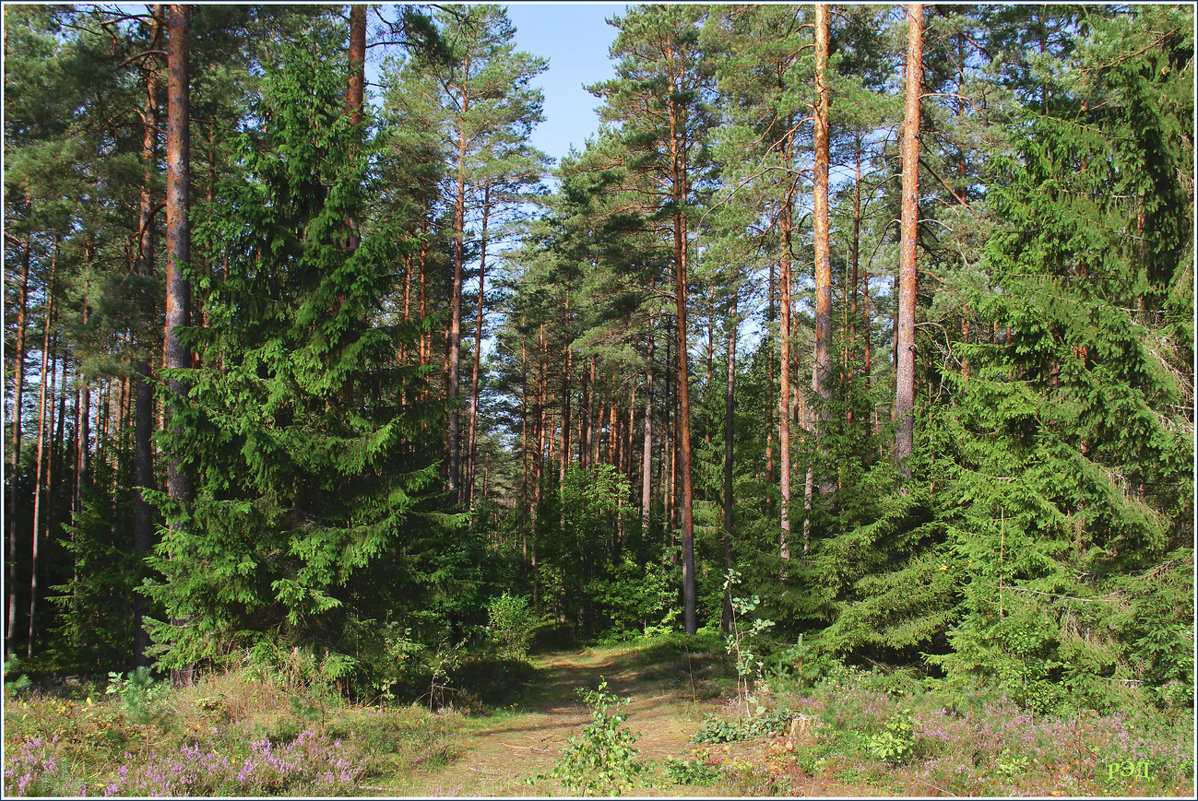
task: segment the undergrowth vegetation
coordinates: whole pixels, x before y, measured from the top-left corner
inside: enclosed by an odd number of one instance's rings
[[[48,688],[6,689],[4,796],[170,796],[356,795],[364,779],[447,762],[454,757],[453,732],[461,725],[462,715],[447,709],[432,713],[417,705],[353,705],[321,683],[286,682],[279,676],[246,669],[211,672],[188,687],[174,688],[143,673],[111,677],[108,686],[77,681]]]
[[[1195,770],[1193,716],[1187,707],[1154,705],[1145,694],[1129,691],[1121,708],[1103,711],[1079,709],[1042,715],[996,688],[975,685],[963,689],[943,680],[915,678],[910,672],[857,669],[833,662],[817,682],[804,681],[798,671],[778,670],[754,685],[756,708],[747,715],[742,699],[730,696],[718,713],[705,719],[691,741],[707,745],[708,762],[719,764],[729,792],[755,794],[825,794],[847,785],[866,795],[926,795],[930,793],[962,795],[1190,795]],[[732,744],[747,749],[759,771],[748,771]],[[790,723],[800,718],[810,725],[796,737]]]
[[[739,652],[708,628],[694,637],[670,633],[589,651],[622,678],[576,688],[579,700],[590,709],[590,721],[560,745],[546,744],[547,772],[525,763],[511,764],[512,776],[531,774],[532,793],[671,795],[698,792],[737,795],[1191,795],[1195,751],[1191,714],[1187,707],[1165,706],[1130,687],[1120,709],[1038,712],[992,685],[963,686],[905,671],[859,668],[811,657],[807,647],[768,646],[764,636],[744,637]],[[75,680],[40,686],[11,671],[6,675],[4,790],[5,796],[196,796],[363,795],[412,787],[415,774],[446,776],[469,765],[474,734],[488,717],[519,729],[532,692],[554,693],[531,661],[500,657],[486,647],[463,653],[445,679],[448,702],[431,710],[417,683],[371,703],[350,702],[332,680],[320,679],[319,660],[297,653],[269,668],[264,664],[212,671],[177,689],[143,671],[92,683]],[[659,696],[664,689],[690,722],[672,754],[642,747],[648,729],[629,699]],[[747,680],[742,662],[751,647],[756,656]]]

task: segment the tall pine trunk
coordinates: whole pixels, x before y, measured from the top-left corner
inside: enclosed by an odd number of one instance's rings
[[[641,481],[641,505],[642,535],[647,537],[650,525],[652,494],[652,407],[654,399],[654,360],[655,338],[653,313],[650,313],[648,339],[646,354],[645,383],[645,400]],[[652,280],[650,280],[650,290],[654,289]]]
[[[349,11],[350,31],[348,49],[349,72],[346,103],[346,113],[351,123],[355,125],[361,122],[363,118],[365,75],[366,21],[367,7],[363,5],[351,5]]]
[[[812,387],[821,404],[818,419],[826,419],[826,412],[823,407],[830,398],[831,359],[829,346],[831,333],[831,268],[829,234],[828,186],[829,172],[829,92],[827,72],[828,60],[828,5],[819,3],[815,9],[815,83],[817,95],[814,118],[814,187],[813,210],[815,285],[815,336]]]
[[[830,94],[828,82],[828,5],[819,3],[815,9],[815,83],[817,96],[814,117],[814,172],[813,205],[815,296],[815,333],[812,387],[819,404],[811,428],[816,438],[816,447],[808,450],[808,463],[805,487],[805,511],[803,533],[803,551],[809,548],[815,453],[826,453],[826,445],[823,440],[823,424],[828,418],[828,403],[831,397],[831,268],[829,234],[828,186],[829,174],[829,116]],[[833,485],[827,478],[819,481],[819,491],[823,496],[832,493]]]
[[[861,213],[861,138],[858,132],[855,141],[855,174],[852,229],[851,233],[850,256],[852,274],[851,283],[849,329],[849,359],[856,363],[856,348],[859,318],[858,297],[860,285],[860,235]],[[852,405],[850,405],[847,414],[847,420],[852,421]],[[868,352],[868,325],[865,347]],[[855,370],[849,374],[855,377]]]
[[[482,222],[478,284],[478,295],[472,367],[468,440],[467,496],[471,505],[473,502],[477,452],[478,403],[479,399],[481,347],[484,316],[484,300],[486,265],[488,238],[488,222],[490,210],[490,186],[486,185],[484,189],[482,209]]]
[[[136,562],[140,565],[150,551],[153,541],[153,517],[145,493],[157,489],[154,483],[151,438],[154,414],[149,362],[150,342],[140,342],[139,348],[140,357],[135,367],[134,398],[134,471],[135,475],[133,549]],[[154,234],[153,229],[153,207],[150,185],[156,167],[157,131],[156,74],[152,68],[147,73],[145,106],[142,112],[143,139],[142,144],[142,184],[139,202],[139,256],[137,264],[138,274],[148,282],[153,273]],[[150,644],[149,636],[142,622],[146,609],[145,597],[138,593],[134,598],[135,633],[134,652],[135,665],[149,667],[150,661],[147,651]],[[151,319],[155,307],[148,293],[143,291],[140,304],[140,311],[144,320]]]
[[[450,401],[448,428],[448,485],[452,504],[458,505],[462,500],[460,489],[460,453],[461,449],[460,412],[457,402],[459,395],[459,377],[463,283],[466,188],[466,160],[468,136],[464,120],[459,119],[457,164],[456,169],[457,181],[454,209],[453,275],[451,291],[451,317],[447,345],[447,395]],[[462,99],[461,116],[467,114],[470,99],[465,82],[461,85]],[[463,74],[469,74],[469,61],[463,65]]]
[[[780,209],[779,220],[781,247],[779,263],[780,317],[779,339],[780,343],[779,374],[779,422],[778,426],[780,475],[780,516],[779,555],[784,560],[790,559],[790,541],[791,525],[790,512],[791,490],[791,417],[790,356],[792,300],[791,295],[792,280],[791,272],[792,199],[793,183]],[[783,146],[783,152],[789,164],[790,149],[789,142]]]
[[[694,543],[692,462],[687,334],[687,268],[688,256],[686,220],[684,210],[687,199],[687,145],[685,133],[681,128],[676,105],[670,102],[671,145],[673,166],[673,236],[675,275],[676,337],[678,416],[677,434],[679,450],[680,496],[678,500],[682,550],[683,602],[684,627],[687,634],[694,634],[697,629],[697,605]]]
[[[22,435],[22,416],[27,318],[28,290],[32,245],[32,235],[26,237],[25,248],[22,257],[22,270],[20,288],[14,361],[14,391],[10,461],[8,476],[7,501],[8,529],[7,576],[8,589],[7,598],[7,624],[5,630],[5,657],[12,655],[13,651],[18,601],[16,593],[18,584],[16,571],[17,545],[16,514],[16,495]]]
[[[44,455],[47,424],[47,388],[51,378],[52,369],[50,365],[51,327],[54,303],[54,288],[56,273],[57,241],[56,236],[51,258],[49,279],[46,284],[46,297],[41,369],[41,384],[38,407],[38,434],[35,459],[35,473],[33,505],[30,575],[29,588],[30,592],[26,652],[26,657],[32,657],[36,630],[36,618],[38,594],[38,577],[41,533],[40,529]]]
[[[914,390],[916,285],[916,246],[918,230],[918,188],[919,122],[922,76],[922,24],[923,8],[921,2],[908,5],[908,46],[906,59],[905,114],[902,143],[902,190],[900,263],[896,357],[896,390],[895,411],[897,422],[895,456],[904,480],[912,477],[911,459],[914,448]]]
[[[734,286],[729,313],[727,376],[725,398],[725,431],[723,477],[723,549],[725,576],[733,569],[733,557],[732,542],[734,518],[734,505],[733,488],[735,368],[738,324],[737,311],[737,288]],[[730,585],[724,592],[722,615],[722,628],[725,633],[731,633],[733,618],[731,599],[732,589]]]
[[[164,330],[165,368],[177,370],[188,368],[191,363],[189,351],[179,338],[179,329],[190,324],[190,288],[183,271],[190,257],[189,200],[190,171],[189,102],[189,6],[171,5],[168,44],[168,78],[166,222],[167,249],[166,254],[166,314]],[[168,454],[167,473],[167,496],[180,504],[190,503],[192,496],[192,483],[178,458]],[[187,391],[187,383],[176,376],[167,379],[169,398],[164,416],[164,425],[172,429],[176,406]],[[191,665],[171,672],[174,684],[188,684],[191,680]],[[183,621],[176,619],[173,623],[180,626]]]
[[[561,382],[560,405],[561,403],[559,466],[559,481],[564,484],[567,469],[570,459],[570,407],[569,388],[571,357],[570,347],[569,298],[568,293],[565,298],[563,309],[563,331],[565,335],[565,340],[563,346],[563,362]]]

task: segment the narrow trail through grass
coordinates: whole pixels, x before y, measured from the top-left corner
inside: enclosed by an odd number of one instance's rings
[[[454,795],[479,796],[549,795],[560,790],[556,781],[548,778],[530,787],[527,778],[550,772],[568,739],[591,721],[590,712],[577,695],[578,688],[593,688],[606,678],[610,690],[629,702],[623,709],[643,758],[658,761],[666,756],[684,755],[691,747],[689,738],[718,703],[714,700],[696,701],[688,676],[680,680],[675,670],[662,671],[653,656],[632,649],[615,647],[545,653],[533,659],[538,675],[529,685],[522,702],[486,717],[467,719],[447,764],[425,768],[374,785],[389,793],[419,796]],[[656,788],[654,794],[703,794],[708,788],[673,785]],[[695,657],[693,667],[701,670],[700,658]]]

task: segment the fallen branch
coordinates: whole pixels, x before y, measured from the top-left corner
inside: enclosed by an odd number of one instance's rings
[[[524,750],[528,750],[542,752],[547,752],[551,749],[545,748],[540,748],[529,746],[516,746],[505,743],[499,743],[502,745],[509,748],[513,749]]]

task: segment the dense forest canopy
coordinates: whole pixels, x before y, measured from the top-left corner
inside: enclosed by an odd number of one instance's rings
[[[1131,692],[1163,704],[1192,704],[1194,482],[1194,13],[1191,5],[638,5],[611,17],[615,76],[586,87],[599,102],[600,129],[556,164],[529,141],[542,116],[544,58],[519,50],[503,6],[9,5],[4,8],[5,648],[28,671],[101,673],[146,664],[186,682],[191,668],[302,649],[360,698],[387,693],[520,599],[584,637],[729,627],[737,614],[771,623],[766,659],[817,671],[837,662],[908,670],[958,685],[991,684],[1033,710],[1116,705]]]

